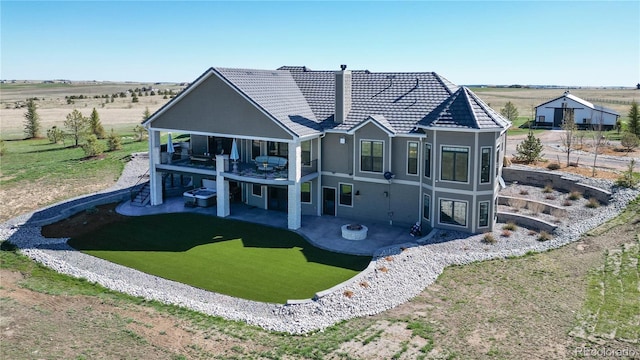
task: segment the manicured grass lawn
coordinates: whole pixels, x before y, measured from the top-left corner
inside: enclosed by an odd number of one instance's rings
[[[241,298],[266,302],[283,303],[288,299],[300,299],[313,297],[316,292],[327,289],[354,276],[368,266],[371,258],[333,253],[313,247],[298,235],[290,231],[237,221],[195,214],[163,214],[153,216],[133,217],[121,222],[108,225],[95,232],[70,240],[69,245],[88,254],[151,274],[208,290]]]

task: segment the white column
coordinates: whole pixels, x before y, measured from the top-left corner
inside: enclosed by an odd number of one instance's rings
[[[288,228],[293,230],[301,228],[301,205],[300,192],[301,188],[300,184],[301,174],[301,146],[299,140],[294,143],[290,143],[288,147],[288,178],[290,181],[294,181],[294,184],[288,186]]]
[[[216,166],[217,174],[216,179],[217,201],[217,217],[226,217],[230,215],[229,185],[229,183],[221,173],[228,170],[224,167],[226,163],[228,167],[228,164],[229,155],[216,155]]]
[[[160,131],[149,130],[149,156],[150,162],[149,166],[150,186],[150,202],[152,206],[163,204],[162,191],[162,178],[159,172],[156,171],[156,164],[161,164]]]

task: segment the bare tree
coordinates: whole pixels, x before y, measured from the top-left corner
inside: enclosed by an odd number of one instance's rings
[[[574,112],[572,108],[566,108],[566,106],[563,110],[563,114],[562,129],[564,131],[561,136],[561,140],[566,152],[566,166],[570,166],[570,153],[574,150],[575,142],[575,132],[577,131],[577,127],[574,120]]]
[[[595,177],[596,173],[596,168],[597,160],[599,149],[602,144],[604,139],[602,122],[603,124],[602,113],[600,111],[600,115],[595,126],[593,136],[594,159],[593,166],[592,176]]]

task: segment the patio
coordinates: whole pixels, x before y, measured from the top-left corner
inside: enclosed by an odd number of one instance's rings
[[[302,227],[296,231],[316,247],[336,252],[355,255],[374,255],[378,249],[394,245],[415,243],[417,239],[411,236],[408,228],[376,222],[358,222],[368,228],[368,235],[365,240],[355,241],[342,238],[341,227],[352,222],[352,220],[330,216],[302,216]],[[165,199],[163,205],[142,207],[132,206],[128,200],[117,207],[117,212],[129,216],[138,216],[165,213],[171,213],[188,212],[216,216],[216,207],[185,207],[183,197],[172,197]],[[283,212],[261,209],[240,203],[231,203],[231,214],[228,218],[287,229],[287,214]]]

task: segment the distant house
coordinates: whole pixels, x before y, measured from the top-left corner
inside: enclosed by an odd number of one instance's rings
[[[163,203],[164,174],[177,173],[191,177],[196,188],[206,180],[207,187],[215,186],[217,191],[217,215],[223,217],[231,215],[230,199],[260,208],[288,213],[288,228],[295,229],[302,227],[302,215],[342,217],[346,219],[377,221],[409,226],[419,221],[426,230],[434,227],[480,233],[494,227],[507,131],[512,124],[465,87],[458,87],[434,72],[386,73],[346,70],[346,65],[337,71],[314,71],[307,68],[286,66],[273,70],[210,68],[177,96],[143,123],[149,131],[150,177],[150,202],[152,206]],[[160,141],[160,132],[179,133],[190,139],[172,157]],[[229,154],[236,159],[233,169],[229,164]]]
[[[601,125],[604,130],[609,130],[614,128],[620,115],[614,110],[594,104],[571,94],[566,90],[563,95],[559,97],[536,106],[536,118],[535,125],[538,127],[557,128],[561,127],[564,121],[565,117],[572,117],[578,128],[594,128]]]

